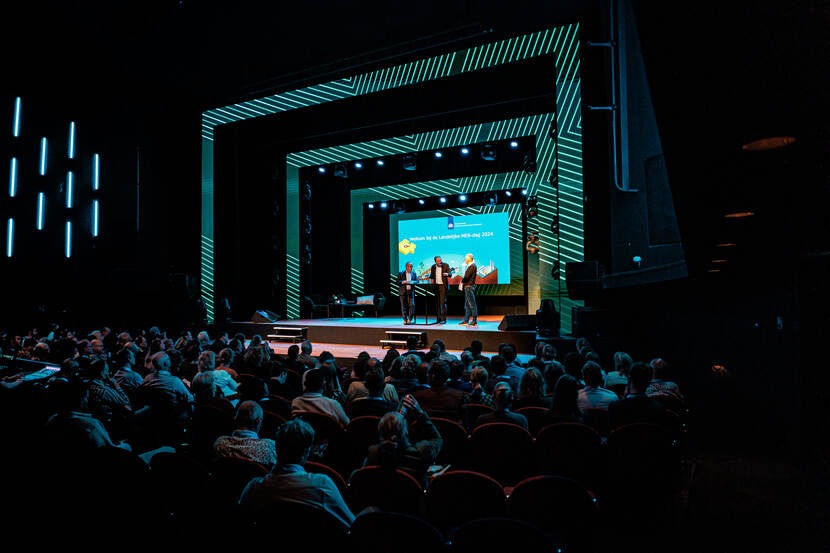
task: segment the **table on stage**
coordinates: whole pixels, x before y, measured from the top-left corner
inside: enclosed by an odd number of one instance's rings
[[[423,290],[426,295],[422,296],[425,299],[424,304],[424,325],[437,324],[437,312],[436,315],[436,322],[432,323],[429,323],[429,305],[431,304],[435,305],[436,291],[436,285],[428,282],[418,282],[408,284],[415,287],[415,291],[419,290]],[[418,311],[417,306],[418,308],[417,294],[415,294],[415,301],[413,307],[413,320],[417,325]]]

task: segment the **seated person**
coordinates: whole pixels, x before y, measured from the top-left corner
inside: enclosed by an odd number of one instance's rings
[[[518,398],[513,403],[513,409],[519,409],[525,407],[542,407],[548,409],[552,406],[552,402],[551,398],[545,395],[546,389],[544,377],[540,371],[533,367],[526,369],[520,381]]]
[[[228,400],[223,398],[216,385],[214,377],[214,371],[208,371],[196,374],[191,385],[191,393],[193,394],[195,405],[207,405],[218,408],[228,413],[233,414],[234,410],[234,405]]]
[[[115,367],[117,369],[113,375],[113,380],[119,385],[120,389],[126,393],[128,397],[132,398],[143,380],[142,376],[134,370],[135,362],[135,356],[132,350],[128,348],[122,348],[115,356]]]
[[[349,423],[349,418],[343,408],[338,401],[328,398],[323,395],[325,375],[321,369],[314,369],[307,371],[304,375],[304,393],[300,396],[292,400],[291,407],[291,413],[293,417],[305,413],[320,413],[333,417],[345,427]]]
[[[350,418],[354,418],[360,416],[382,416],[388,412],[397,410],[398,405],[387,400],[382,397],[382,391],[384,387],[384,379],[380,366],[376,365],[366,373],[364,382],[368,390],[369,396],[355,399],[347,405],[347,411]]]
[[[615,370],[610,372],[606,375],[605,382],[606,387],[623,384],[628,384],[628,376],[633,363],[631,358],[626,352],[616,352],[613,357]]]
[[[462,400],[462,405],[473,404],[477,404],[489,406],[493,406],[494,404],[492,395],[485,392],[484,387],[488,379],[487,369],[479,366],[472,369],[471,382],[473,389],[471,393],[464,393]]]
[[[211,351],[204,351],[199,355],[198,362],[198,368],[199,372],[203,372],[210,371],[214,373],[213,375],[217,386],[223,397],[229,397],[235,395],[238,385],[229,372],[222,370],[217,370],[215,365],[216,355]]]
[[[424,352],[417,349],[419,342],[419,338],[413,335],[409,335],[406,340],[406,346],[407,350],[401,355],[405,356],[411,354],[415,354],[423,358]]]
[[[411,393],[418,384],[417,373],[417,367],[420,363],[420,357],[416,354],[406,354],[398,358],[401,360],[400,365],[400,376],[391,378],[388,383],[393,385],[398,393],[399,397],[408,393]]]
[[[351,525],[355,518],[343,499],[336,485],[326,474],[307,473],[303,467],[310,454],[314,441],[314,430],[307,422],[293,418],[279,427],[276,434],[276,448],[278,455],[278,462],[270,474],[252,479],[243,490],[239,502],[241,509],[247,514],[256,515],[266,511],[270,505],[281,502],[306,505],[324,510],[335,517],[347,527]]]
[[[163,352],[159,352],[150,357],[153,371],[145,377],[137,392],[142,399],[144,404],[165,406],[176,408],[189,403],[193,401],[193,397],[180,378],[171,375],[170,370],[171,365],[169,356]]]
[[[646,390],[647,396],[668,396],[677,400],[684,401],[683,395],[681,393],[677,384],[669,379],[669,373],[666,362],[660,358],[652,360],[650,364],[653,370],[652,379]]]
[[[585,387],[578,391],[578,397],[577,402],[578,406],[581,410],[588,409],[598,409],[607,410],[610,404],[620,399],[615,392],[601,387],[603,380],[603,372],[599,364],[589,360],[584,366],[582,371]]]
[[[360,359],[355,363],[354,372],[355,376],[358,380],[351,382],[346,393],[347,397],[347,403],[361,397],[367,397],[369,394],[363,379],[367,371],[376,366],[380,366],[381,362],[377,359],[373,358],[368,358],[364,361]],[[383,398],[396,404],[399,404],[399,398],[394,386],[389,383],[385,383],[382,395]]]
[[[231,436],[220,436],[213,444],[214,456],[219,457],[233,457],[247,459],[261,464],[272,470],[277,461],[275,442],[270,439],[261,438],[257,435],[261,428],[263,420],[263,410],[259,404],[254,401],[249,400],[241,403],[238,408],[235,419],[235,429]]]
[[[341,387],[337,368],[333,358],[320,361],[319,369],[323,371],[324,377],[324,388],[323,395],[338,402],[341,406],[345,407],[347,403],[347,397]],[[322,353],[319,359],[323,359]]]
[[[406,395],[402,404],[402,412],[393,411],[386,414],[381,418],[378,427],[380,443],[369,447],[365,465],[378,465],[400,469],[414,476],[425,487],[427,470],[435,461],[441,449],[443,440],[428,415],[413,396]],[[423,439],[413,444],[409,440],[409,426],[415,422],[419,425]]]
[[[129,398],[111,378],[107,361],[102,358],[93,360],[85,372],[89,375],[87,406],[89,411],[112,430],[112,425],[120,426],[124,424],[133,411]]]
[[[489,423],[498,422],[516,424],[528,430],[529,429],[527,418],[523,415],[509,411],[513,401],[513,393],[509,384],[503,382],[496,385],[493,395],[495,411],[492,413],[481,414],[474,423],[473,428]]]
[[[451,361],[449,365],[450,371],[450,379],[447,385],[450,388],[458,390],[462,392],[472,392],[472,386],[470,382],[464,380],[465,367],[462,361]]]
[[[511,378],[506,373],[506,360],[500,355],[496,355],[490,359],[490,377],[485,386],[485,391],[493,395],[497,383],[506,383],[511,386],[512,389],[517,390],[520,383],[520,378]]]
[[[238,373],[233,367],[233,363],[235,355],[234,351],[229,348],[224,348],[219,351],[216,361],[218,362],[217,370],[221,370],[227,372],[235,381],[238,377]]]
[[[652,369],[647,363],[633,363],[629,378],[628,392],[624,398],[613,403],[608,407],[610,427],[614,428],[628,424],[646,422],[660,424],[664,421],[665,411],[662,404],[656,399],[648,396],[646,392],[652,376]]]
[[[583,422],[583,416],[581,411],[578,406],[578,392],[582,385],[571,375],[565,374],[559,378],[554,389],[552,400],[552,405],[546,416],[546,424],[552,424],[566,422]]]
[[[552,396],[557,382],[561,376],[565,374],[565,371],[563,365],[557,361],[551,361],[545,365],[545,368],[543,373],[546,383],[547,395]]]
[[[429,382],[429,388],[417,391],[413,395],[422,407],[433,416],[447,416],[451,418],[458,418],[463,394],[460,390],[453,389],[446,386],[449,375],[449,364],[440,359],[434,359],[430,365],[428,374]]]
[[[87,452],[93,449],[116,446],[111,439],[104,425],[87,410],[88,388],[76,383],[70,383],[61,388],[60,393],[57,397],[57,413],[51,416],[46,425],[44,435],[46,448],[54,448],[55,452],[61,455],[69,455]],[[117,446],[130,450],[129,446],[125,443]]]

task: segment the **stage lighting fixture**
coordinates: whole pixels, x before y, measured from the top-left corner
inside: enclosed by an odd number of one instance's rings
[[[9,185],[9,197],[16,197],[17,185],[18,172],[17,161],[17,157],[12,157],[11,160],[10,172]]]
[[[373,203],[369,203],[367,207],[369,208],[367,209],[374,209],[374,207],[375,207]]]
[[[7,257],[11,258],[13,255],[14,233],[14,218],[9,218],[7,222],[6,252]]]
[[[99,231],[99,200],[93,200],[92,219],[92,236],[97,238]]]
[[[460,154],[463,156],[465,156],[469,155],[470,151],[468,147],[462,147],[460,150]]]
[[[415,154],[409,153],[411,154],[404,154],[402,158],[402,166],[403,170],[409,171],[413,171],[417,170],[417,159]]]
[[[467,196],[463,194],[461,194],[458,199],[459,199],[460,202],[466,202],[467,200]]]
[[[443,157],[443,155],[441,151],[438,151],[434,153],[435,158],[439,159]]]
[[[337,178],[347,178],[347,171],[345,163],[339,163],[334,166],[333,172],[333,176]]]
[[[518,148],[519,144],[518,141],[514,140],[510,142],[509,145],[511,149],[515,149]]]
[[[632,261],[635,268],[640,268],[642,263],[642,257],[638,255],[632,258]]]
[[[397,200],[391,203],[391,210],[395,212],[396,213],[405,213],[406,211],[406,203],[402,201],[397,201]]]
[[[439,199],[440,203],[445,204],[447,200],[446,199],[445,197],[440,197]]]
[[[47,160],[47,150],[48,146],[46,137],[41,138],[40,152],[39,173],[42,177],[46,174]]]
[[[74,176],[72,171],[68,171],[66,181],[66,200],[65,205],[68,209],[73,207],[73,184]]]
[[[527,194],[527,189],[522,189],[521,193],[526,196]]]
[[[15,100],[15,106],[13,128],[13,136],[19,138],[20,134],[21,104],[21,97],[17,97]]]
[[[39,192],[38,195],[37,209],[36,226],[37,230],[43,230],[44,226],[45,214],[45,192]]]
[[[419,199],[418,202],[420,205],[424,205],[425,203],[426,202],[422,199]]]
[[[71,121],[69,129],[68,150],[68,159],[74,159],[75,155],[75,121]]]
[[[496,159],[496,147],[492,144],[484,144],[481,149],[481,159],[488,161],[492,161]]]
[[[355,169],[361,169],[363,168],[363,164],[360,162],[355,162],[354,165]]]
[[[512,192],[508,190],[504,192],[507,197],[511,197],[512,196]]]
[[[380,159],[376,161],[376,163],[378,167],[383,167],[385,163],[384,160]]]
[[[72,224],[70,220],[67,220],[65,230],[65,257],[70,259],[72,248]]]
[[[318,167],[318,172],[322,174],[325,173],[326,173],[326,168],[322,166]]]
[[[488,205],[495,205],[497,202],[497,194],[494,192],[485,195],[485,203]]]
[[[385,202],[381,202],[380,205],[381,208],[383,209],[387,208],[388,204]]]
[[[93,190],[97,191],[99,189],[100,171],[100,157],[97,152],[93,157]]]
[[[522,165],[523,170],[528,174],[535,173],[537,169],[537,163],[535,159],[529,154],[525,154],[523,158]]]

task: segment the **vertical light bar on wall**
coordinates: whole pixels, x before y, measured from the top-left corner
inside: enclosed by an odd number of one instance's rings
[[[46,174],[47,154],[47,141],[46,137],[41,138],[40,153],[39,174],[42,176]]]
[[[21,97],[17,97],[15,100],[14,116],[13,125],[13,137],[20,137],[21,119]]]
[[[72,240],[72,223],[69,219],[66,221],[65,242],[65,258],[71,258]]]
[[[74,176],[72,171],[67,171],[66,188],[66,208],[73,208],[73,184]]]
[[[69,131],[68,154],[68,159],[74,159],[75,155],[75,123],[73,120],[70,124]]]
[[[17,189],[17,178],[18,172],[17,161],[18,161],[16,157],[12,157],[10,167],[9,193],[9,197],[15,197]]]
[[[7,233],[6,254],[8,258],[11,258],[13,254],[14,234],[14,219],[9,217],[7,224]]]
[[[99,200],[95,199],[92,205],[92,237],[94,238],[98,236],[99,228]]]
[[[39,192],[38,194],[37,209],[36,226],[37,230],[43,230],[44,226],[45,212],[45,193]]]
[[[95,153],[93,157],[93,176],[92,180],[93,190],[97,191],[99,188],[100,159],[99,154]]]

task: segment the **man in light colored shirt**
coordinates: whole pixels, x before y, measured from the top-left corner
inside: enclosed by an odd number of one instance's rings
[[[232,457],[241,458],[257,462],[271,469],[276,465],[277,458],[274,440],[262,438],[258,436],[263,420],[263,411],[260,405],[254,401],[244,401],[239,407],[235,418],[236,428],[231,436],[219,436],[213,446],[215,457]]]
[[[163,352],[158,352],[151,357],[151,361],[154,371],[146,376],[138,390],[138,395],[143,399],[145,404],[156,405],[166,405],[172,407],[181,407],[193,401],[193,397],[180,378],[171,375],[170,370],[171,365],[169,356]]]
[[[578,391],[577,400],[578,407],[581,409],[598,409],[607,410],[609,405],[619,399],[616,393],[601,387],[604,377],[603,372],[599,364],[589,361],[583,366],[582,373],[583,379],[585,383],[585,387]]]
[[[320,369],[311,369],[304,374],[304,385],[305,393],[293,400],[291,404],[291,412],[292,416],[304,413],[321,413],[333,417],[345,427],[349,422],[349,418],[338,401],[329,398],[324,396],[323,392],[325,380],[325,373]]]
[[[221,392],[223,397],[228,397],[234,395],[238,386],[237,382],[233,378],[228,371],[216,370],[215,359],[215,353],[211,351],[203,351],[198,358],[198,364],[199,372],[212,371],[216,386]]]
[[[314,439],[314,431],[309,424],[301,420],[293,419],[280,426],[277,432],[276,443],[279,454],[279,463],[269,475],[252,479],[243,490],[239,502],[241,508],[245,513],[255,516],[264,512],[275,503],[299,504],[323,509],[335,517],[346,527],[350,526],[355,518],[333,481],[327,475],[306,472],[303,466],[310,454]]]
[[[430,282],[436,285],[437,311],[437,322],[442,323],[446,323],[446,317],[447,313],[446,304],[446,295],[448,288],[448,282],[450,270],[449,265],[442,262],[441,256],[434,256],[435,263],[430,270]]]

